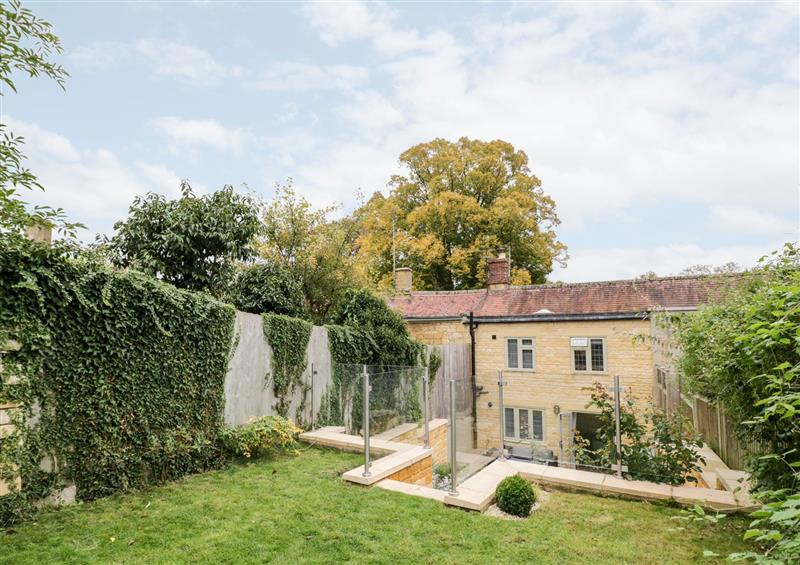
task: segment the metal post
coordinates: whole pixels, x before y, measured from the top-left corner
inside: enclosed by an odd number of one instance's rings
[[[503,374],[500,369],[498,372],[498,382],[497,380],[499,395],[498,404],[499,408],[500,424],[500,456],[505,456],[505,440],[504,429],[505,425],[504,414],[504,387],[505,383],[503,379]]]
[[[452,496],[458,496],[457,485],[457,461],[456,438],[456,396],[455,389],[456,383],[455,379],[450,379],[449,384],[450,406],[449,443],[451,475],[450,488],[449,494]]]
[[[620,379],[618,375],[614,375],[613,380],[614,384],[613,389],[614,393],[615,417],[615,441],[617,456],[617,476],[621,478],[622,476],[622,457],[621,434],[621,419],[620,415],[621,407],[621,394]]]
[[[370,387],[369,382],[369,375],[367,371],[367,366],[363,364],[362,380],[363,378],[363,424],[364,446],[364,471],[362,474],[363,477],[371,477],[370,466],[370,447],[369,400]]]
[[[315,428],[315,406],[314,401],[315,403],[314,392],[314,383],[315,379],[314,378],[315,372],[314,363],[311,363],[311,424],[311,429],[314,430]]]
[[[424,444],[424,448],[430,449],[429,424],[429,368],[425,367],[423,379],[423,416],[424,420],[423,424],[424,436],[423,434]]]

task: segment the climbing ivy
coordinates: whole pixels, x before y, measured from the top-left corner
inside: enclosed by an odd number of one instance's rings
[[[122,490],[157,483],[218,465],[222,456],[217,439],[223,411],[223,387],[234,324],[234,309],[204,294],[180,290],[140,273],[119,271],[84,258],[62,243],[51,247],[7,233],[0,235],[0,347],[7,350],[0,355],[0,404],[20,404],[14,414],[15,432],[0,441],[0,476],[7,481],[19,473],[23,490],[1,498],[0,525],[21,517],[32,502],[69,483],[76,483],[78,499],[88,500]]]
[[[262,314],[264,336],[272,349],[272,371],[267,377],[271,380],[276,401],[275,410],[282,416],[286,417],[295,387],[301,383],[301,378],[306,366],[306,353],[313,325],[307,321],[278,314]],[[302,408],[297,412],[302,415]]]

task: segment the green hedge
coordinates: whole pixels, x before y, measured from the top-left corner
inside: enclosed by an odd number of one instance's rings
[[[68,258],[65,249],[52,248],[3,233],[0,237],[0,345],[14,339],[22,348],[1,355],[0,403],[21,401],[24,410],[16,416],[18,433],[0,442],[0,476],[12,476],[18,463],[23,482],[23,493],[9,498],[1,521],[13,519],[24,502],[39,498],[56,486],[74,481],[79,499],[92,499],[118,491],[157,483],[217,465],[221,456],[217,437],[223,417],[224,381],[233,334],[235,310],[205,294],[182,291],[137,272],[120,272],[84,259]],[[41,462],[55,459],[55,473],[40,471]],[[23,420],[32,418],[33,426],[23,426]],[[18,378],[18,384],[7,384],[9,378]]]

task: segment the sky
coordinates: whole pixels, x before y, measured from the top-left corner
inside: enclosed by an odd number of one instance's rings
[[[26,194],[27,201],[64,208],[69,218],[88,225],[81,239],[112,233],[114,222],[125,218],[133,197],[152,191],[177,197],[181,179],[188,179],[199,194],[230,184],[271,199],[275,185],[292,177],[296,189],[318,207],[338,203],[345,214],[358,205],[359,195],[385,190],[390,176],[403,172],[397,157],[410,146],[437,138],[504,139],[528,155],[530,168],[557,204],[559,237],[570,249],[566,267],[555,267],[551,280],[580,281],[632,278],[649,271],[670,276],[691,265],[736,262],[745,267],[785,242],[797,240],[800,227],[800,17],[798,3],[645,2],[625,3],[444,3],[30,2],[25,5],[52,23],[65,48],[57,59],[71,74],[64,93],[52,80],[17,78],[18,93],[0,97],[2,122],[26,138],[28,165],[46,186],[46,193]]]

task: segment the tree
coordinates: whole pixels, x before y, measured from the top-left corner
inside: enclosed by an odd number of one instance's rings
[[[351,217],[329,222],[328,216],[337,209],[333,206],[315,210],[306,199],[296,194],[290,179],[286,186],[277,186],[275,199],[265,207],[263,216],[264,232],[256,246],[259,255],[266,260],[281,266],[291,272],[302,288],[308,313],[314,322],[323,323],[327,321],[331,307],[338,302],[348,288],[359,286],[359,278],[355,263],[354,243],[357,232],[355,222]]]
[[[765,564],[800,562],[800,248],[787,243],[784,249],[762,259],[759,267],[743,275],[739,285],[718,301],[680,320],[677,336],[682,352],[679,362],[688,390],[723,406],[733,423],[733,430],[744,445],[756,446],[750,458],[748,469],[756,495],[766,505],[751,515],[754,519],[744,537],[759,544],[759,550],[729,555],[731,561],[752,561]]]
[[[394,239],[399,265],[411,267],[415,273],[415,287],[422,289],[467,289],[485,286],[485,259],[501,250],[510,252],[513,264],[512,279],[517,284],[544,282],[555,261],[562,264],[567,260],[565,245],[557,240],[555,228],[559,223],[553,200],[542,192],[540,180],[529,171],[527,154],[500,140],[486,142],[461,138],[455,143],[442,139],[416,145],[400,155],[400,162],[408,168],[408,176],[393,176],[389,184],[391,189],[388,198],[377,192],[355,215],[361,227],[357,243],[360,260],[365,262],[369,277],[380,285],[387,286],[392,274],[392,230],[396,232]]]
[[[227,300],[240,310],[257,314],[268,313],[283,314],[294,317],[305,317],[304,304],[304,298],[301,287],[290,272],[277,264],[269,263],[251,265],[242,269],[237,273],[227,294]]]
[[[184,181],[181,188],[182,196],[176,200],[168,200],[162,195],[149,193],[144,197],[136,197],[129,211],[129,219],[115,223],[116,233],[108,245],[113,261],[119,266],[135,268],[183,288],[208,292],[220,296],[230,282],[235,268],[235,262],[249,259],[252,255],[251,243],[259,228],[257,203],[250,197],[237,194],[231,186],[206,196],[195,196],[189,184]]]
[[[728,262],[721,265],[714,266],[709,264],[696,264],[682,270],[678,275],[685,276],[690,276],[720,274],[735,274],[743,271],[742,267],[738,264],[734,262]]]
[[[21,7],[19,0],[11,0],[8,4],[0,3],[0,81],[16,94],[17,88],[11,74],[15,71],[25,73],[31,77],[45,76],[55,80],[63,90],[68,73],[51,59],[53,55],[63,51],[58,37],[53,33],[51,24],[37,17],[30,11]],[[81,224],[66,222],[63,210],[42,206],[29,208],[20,196],[19,190],[43,190],[42,186],[32,172],[24,167],[25,156],[22,152],[24,138],[14,135],[5,124],[0,123],[0,232],[17,232],[30,225],[54,225],[71,236]],[[5,94],[0,89],[0,97]]]

